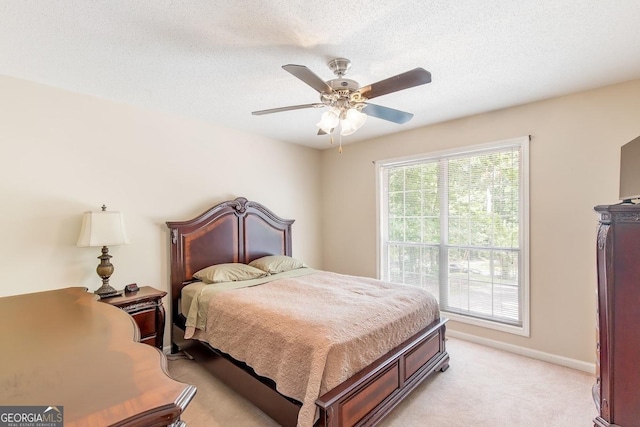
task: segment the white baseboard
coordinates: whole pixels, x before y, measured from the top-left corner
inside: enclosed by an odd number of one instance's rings
[[[516,354],[571,368],[593,374],[595,374],[595,364],[548,353],[532,349],[485,338],[457,331],[447,328],[446,332],[446,336],[457,338]]]

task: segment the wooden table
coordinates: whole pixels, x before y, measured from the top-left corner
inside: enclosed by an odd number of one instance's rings
[[[93,294],[86,292],[84,288],[68,288],[58,290],[0,298],[0,336],[3,346],[0,356],[0,401],[2,405],[40,405],[63,406],[65,427],[86,426],[152,426],[181,425],[180,416],[195,394],[196,387],[177,382],[168,376],[166,358],[158,349],[137,342],[139,332],[131,316],[116,307],[98,302]]]

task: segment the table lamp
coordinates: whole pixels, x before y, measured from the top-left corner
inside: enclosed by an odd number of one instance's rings
[[[98,258],[100,262],[96,269],[97,273],[102,279],[102,286],[94,292],[102,298],[107,298],[121,294],[123,292],[115,290],[109,283],[109,279],[115,269],[109,260],[113,257],[108,252],[108,246],[129,244],[122,214],[116,211],[108,211],[104,204],[101,211],[97,212],[84,212],[80,235],[77,244],[78,247],[97,247],[102,246],[102,254]]]

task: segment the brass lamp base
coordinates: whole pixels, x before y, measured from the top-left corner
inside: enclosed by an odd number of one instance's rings
[[[110,262],[111,255],[108,254],[108,247],[103,245],[102,250],[102,255],[98,257],[101,261],[96,270],[98,275],[102,278],[102,286],[93,293],[99,295],[101,299],[109,298],[115,296],[123,294],[123,291],[118,291],[112,287],[109,283],[109,279],[114,270],[113,266]]]
[[[102,299],[110,298],[116,296],[121,295],[125,292],[123,290],[119,291],[115,289],[109,285],[105,286],[104,283],[100,288],[93,292],[97,295]]]

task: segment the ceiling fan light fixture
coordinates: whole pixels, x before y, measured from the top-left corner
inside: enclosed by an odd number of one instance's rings
[[[341,128],[340,134],[343,136],[351,135],[361,127],[366,121],[367,115],[361,112],[354,108],[350,108],[345,114],[344,119],[340,120]]]
[[[328,134],[339,124],[339,117],[340,111],[336,108],[332,108],[322,113],[320,121],[315,125],[323,131]]]
[[[358,129],[354,127],[352,123],[351,123],[347,120],[342,120],[341,123],[341,128],[340,135],[345,136],[353,134]]]
[[[365,122],[368,116],[364,113],[355,108],[350,108],[346,113],[346,119],[351,121],[358,130]]]

